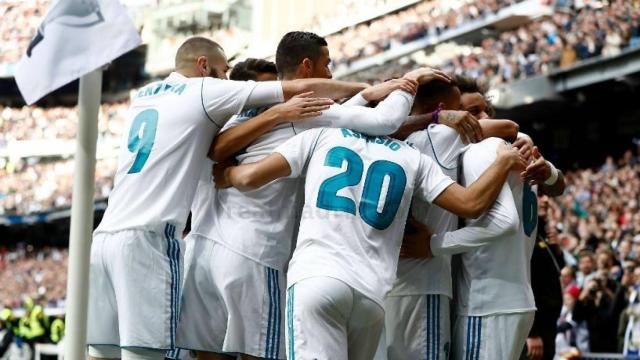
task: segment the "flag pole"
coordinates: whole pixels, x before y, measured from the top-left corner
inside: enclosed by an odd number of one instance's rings
[[[79,109],[79,118],[76,145],[69,246],[69,255],[66,304],[65,359],[70,360],[80,360],[86,358],[87,313],[88,307],[89,281],[89,265],[94,213],[94,181],[95,175],[98,111],[100,104],[102,80],[102,67],[85,75],[80,78],[78,101]]]

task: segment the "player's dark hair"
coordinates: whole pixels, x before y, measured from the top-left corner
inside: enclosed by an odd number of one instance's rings
[[[257,80],[258,75],[262,73],[266,73],[277,74],[276,65],[275,63],[266,60],[253,58],[249,58],[236,64],[231,71],[229,77],[232,80],[239,80],[243,81],[250,80]]]
[[[485,85],[480,83],[473,78],[461,75],[453,75],[453,79],[458,85],[458,87],[461,93],[479,93],[484,96],[488,90]]]
[[[487,114],[491,117],[495,117],[495,110],[492,105],[490,100],[487,96],[488,89],[486,85],[477,81],[476,79],[469,77],[461,75],[454,75],[453,79],[458,85],[461,94],[470,93],[478,93],[484,97],[485,101],[488,105],[486,110]]]
[[[288,33],[283,36],[278,45],[276,52],[276,65],[279,77],[295,72],[296,68],[306,57],[313,61],[317,61],[321,53],[321,48],[328,45],[325,39],[311,32],[294,31]]]
[[[434,110],[442,100],[444,98],[455,90],[457,86],[456,81],[447,82],[434,80],[418,86],[414,104],[430,111]]]

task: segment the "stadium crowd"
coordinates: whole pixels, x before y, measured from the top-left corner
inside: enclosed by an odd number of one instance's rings
[[[561,282],[564,300],[562,314],[559,320],[558,351],[566,350],[572,346],[584,351],[601,352],[619,352],[623,350],[624,338],[629,320],[629,311],[626,310],[632,294],[640,289],[640,212],[637,205],[640,200],[640,147],[638,152],[627,151],[618,162],[609,157],[600,169],[589,169],[566,172],[567,188],[565,194],[555,199],[549,199],[549,209],[547,213],[548,234],[550,242],[559,244],[562,249],[567,266],[561,271]]]
[[[74,164],[72,160],[68,160],[49,162],[40,162],[33,164],[23,160],[15,162],[7,162],[4,167],[0,167],[0,215],[25,214],[52,210],[52,209],[69,207],[71,203],[72,187]],[[113,176],[118,162],[115,158],[99,159],[96,165],[95,194],[95,199],[103,199],[107,197],[113,187]]]
[[[55,308],[63,307],[66,291],[66,279],[68,259],[68,249],[44,248],[36,250],[31,246],[22,246],[11,250],[0,248],[0,281],[1,285],[0,292],[1,305],[8,308],[19,308],[24,298],[28,297],[35,299],[44,306]]]
[[[75,139],[77,130],[78,114],[76,107],[57,107],[43,108],[35,106],[25,106],[21,108],[4,107],[0,104],[0,149],[11,141],[32,140],[48,140]],[[100,107],[99,118],[99,140],[119,141],[124,125],[126,112],[129,105],[128,101],[113,103],[105,103]]]
[[[327,37],[334,65],[339,68],[342,64],[348,66],[353,62],[385,51],[393,47],[427,37],[437,36],[448,30],[456,28],[474,21],[496,13],[502,8],[520,2],[515,0],[480,0],[478,1],[460,1],[456,2],[438,1],[432,1],[422,2],[405,10],[369,22],[356,25],[336,34]]]
[[[606,57],[616,55],[626,48],[637,48],[640,44],[640,8],[636,1],[613,0],[605,6],[600,2],[582,3],[554,13],[551,17],[535,21],[511,31],[502,32],[496,37],[488,37],[477,47],[465,48],[460,51],[450,51],[417,60],[413,57],[404,63],[392,62],[371,68],[348,77],[378,82],[397,76],[407,69],[420,65],[436,66],[448,71],[471,76],[493,86],[568,67],[581,61],[600,56]]]

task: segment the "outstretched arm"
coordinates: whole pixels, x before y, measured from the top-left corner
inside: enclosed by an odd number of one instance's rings
[[[480,126],[484,135],[484,138],[495,137],[501,138],[510,142],[514,141],[516,139],[519,129],[519,125],[511,120],[497,120],[492,119],[488,120],[480,120]]]
[[[285,81],[282,82],[282,88],[285,101],[296,95],[307,92],[314,92],[315,96],[336,99],[341,99],[351,97],[368,87],[370,85],[363,83],[348,82],[325,79],[300,79]]]
[[[506,147],[506,145],[501,144],[498,149],[498,154],[497,158],[481,176],[472,184],[469,187],[465,188],[457,184],[453,184],[440,194],[433,202],[435,204],[459,216],[466,218],[476,218],[483,214],[494,202],[501,190],[510,170],[521,169],[525,167],[526,163],[521,157],[516,149]]]
[[[261,160],[253,163],[224,168],[214,167],[214,179],[217,187],[222,188],[232,186],[241,191],[246,191],[258,188],[276,179],[289,176],[291,173],[291,168],[287,160],[280,153],[274,153]]]
[[[430,252],[433,256],[450,255],[466,252],[488,244],[495,239],[512,234],[516,234],[519,228],[519,219],[511,191],[510,186],[505,183],[502,187],[498,197],[493,205],[486,214],[476,221],[474,221],[466,227],[455,231],[432,235],[430,243]]]
[[[224,131],[217,136],[212,145],[209,152],[209,157],[216,162],[222,162],[227,160],[252,143],[258,138],[276,126],[289,121],[300,120],[321,115],[323,110],[327,110],[333,102],[329,99],[317,98],[311,97],[312,93],[305,93],[296,96],[284,103],[271,107],[255,117],[239,124]]]
[[[242,191],[246,191],[258,188],[274,180],[284,177],[297,177],[301,175],[324,129],[312,129],[295,136],[285,142],[276,148],[272,154],[254,163],[228,167],[224,164],[217,164],[214,168],[214,180],[217,188],[222,188],[232,186],[237,188]]]

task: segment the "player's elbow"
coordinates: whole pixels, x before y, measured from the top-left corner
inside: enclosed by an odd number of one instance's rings
[[[225,142],[216,141],[212,146],[209,152],[209,158],[214,161],[219,163],[228,160],[232,155],[229,144]]]
[[[506,134],[506,138],[512,141],[516,139],[519,132],[519,126],[516,122],[509,120],[507,122],[506,130],[507,130]]]
[[[367,133],[373,136],[386,136],[394,134],[399,131],[406,117],[391,117],[379,116],[376,122],[378,124],[371,128]]]
[[[252,169],[248,169],[240,174],[235,175],[233,181],[233,186],[241,191],[247,191],[255,189],[262,185],[259,177],[256,171]]]

